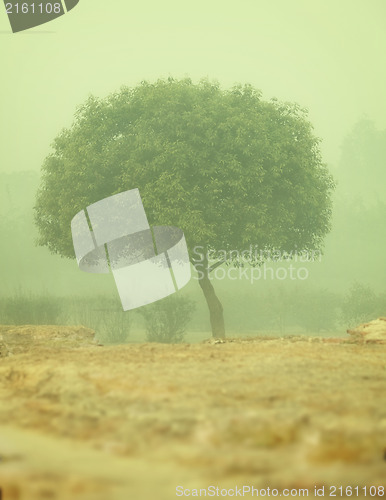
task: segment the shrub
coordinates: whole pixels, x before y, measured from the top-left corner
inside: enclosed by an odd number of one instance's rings
[[[146,340],[149,342],[172,343],[178,343],[183,341],[186,331],[186,327],[190,320],[195,308],[194,302],[189,298],[172,295],[166,298],[143,307],[138,311],[144,319],[146,332]]]
[[[354,326],[357,324],[372,320],[380,316],[386,316],[386,306],[385,297],[376,293],[369,287],[359,283],[355,283],[346,295],[343,301],[342,308],[342,320],[349,326]]]
[[[8,297],[2,297],[0,300],[0,324],[15,325],[40,324],[44,325],[51,324],[57,324],[62,311],[62,304],[59,298],[41,294],[35,294],[19,291]]]
[[[127,343],[130,333],[132,316],[127,312],[123,311],[120,302],[109,296],[100,295],[93,297],[73,297],[67,309],[67,314],[66,323],[79,324],[86,326],[95,330],[97,339],[102,343],[110,344]]]

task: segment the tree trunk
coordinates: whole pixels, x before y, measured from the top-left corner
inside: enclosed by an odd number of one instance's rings
[[[221,303],[216,294],[213,286],[207,272],[202,272],[202,270],[199,274],[199,283],[205,297],[209,310],[211,327],[212,329],[212,336],[215,338],[225,338],[225,328],[223,312],[223,308]]]

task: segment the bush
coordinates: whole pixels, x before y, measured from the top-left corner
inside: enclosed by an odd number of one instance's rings
[[[349,326],[354,326],[358,324],[372,320],[380,316],[386,316],[386,305],[385,296],[376,293],[369,287],[359,283],[355,283],[346,295],[343,301],[342,308],[342,318],[345,324]]]
[[[357,324],[372,320],[381,316],[386,316],[386,306],[385,295],[377,294],[371,288],[360,283],[355,283],[346,295],[343,301],[342,308],[342,319],[347,326],[356,326]]]
[[[120,311],[106,310],[101,314],[97,328],[95,328],[97,338],[101,343],[110,344],[119,344],[126,343],[128,340],[130,335],[131,321],[130,313],[121,309]]]
[[[188,298],[173,295],[166,298],[146,306],[138,310],[144,319],[146,332],[146,340],[149,342],[172,343],[178,343],[184,340],[187,325],[190,320],[195,308],[194,302]]]
[[[45,325],[50,325],[57,324],[62,311],[62,304],[61,299],[47,295],[35,294],[20,291],[9,297],[2,297],[0,300],[0,323],[6,325],[34,325],[38,324]]]
[[[95,330],[97,339],[102,343],[110,344],[127,343],[130,333],[132,316],[127,312],[123,311],[120,302],[109,296],[100,295],[93,297],[73,297],[67,308],[67,312],[66,323],[77,324],[83,325]]]

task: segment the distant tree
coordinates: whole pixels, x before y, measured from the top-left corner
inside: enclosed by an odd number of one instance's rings
[[[40,233],[39,243],[62,256],[74,258],[69,221],[79,210],[103,198],[128,189],[139,188],[150,225],[178,225],[185,233],[192,263],[197,271],[200,284],[209,308],[213,336],[224,337],[225,331],[222,306],[213,288],[210,272],[229,258],[223,252],[235,249],[240,252],[255,244],[261,249],[274,248],[286,251],[319,248],[330,226],[332,180],[321,160],[318,144],[304,110],[295,104],[262,101],[260,92],[249,85],[238,85],[229,90],[222,90],[219,85],[205,80],[195,85],[190,79],[177,80],[171,78],[153,83],[143,82],[135,88],[124,88],[104,99],[91,97],[78,110],[71,128],[63,130],[53,142],[53,152],[44,161],[42,181],[36,204],[36,220]],[[210,267],[207,257],[220,259]],[[253,254],[243,256],[253,262]]]
[[[373,289],[366,285],[356,282],[351,287],[344,299],[342,306],[342,318],[345,324],[351,327],[363,322],[369,321],[377,318],[377,317],[386,315],[386,299],[385,295],[376,293]]]
[[[374,122],[365,118],[361,118],[354,126],[350,132],[345,138],[342,144],[341,155],[341,159],[338,172],[339,188],[339,192],[347,198],[354,199],[367,205],[384,200],[384,187],[386,183],[386,130],[381,130],[377,128]]]

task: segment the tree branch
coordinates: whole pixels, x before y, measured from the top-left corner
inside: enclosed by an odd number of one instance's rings
[[[210,273],[215,269],[221,265],[226,262],[226,259],[222,259],[218,261],[208,268],[208,273]]]

